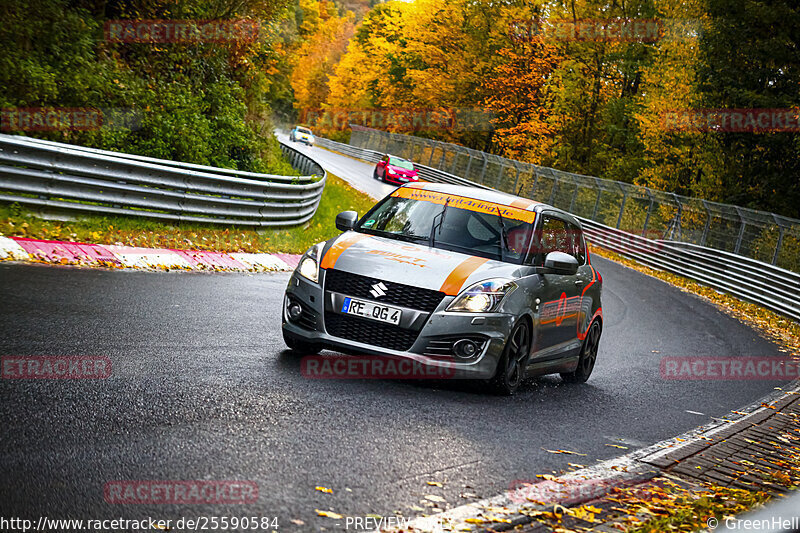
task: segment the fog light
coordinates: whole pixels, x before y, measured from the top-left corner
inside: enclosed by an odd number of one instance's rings
[[[474,356],[478,353],[478,347],[475,342],[467,339],[462,339],[453,344],[453,348],[455,355],[459,357],[466,358],[470,358]]]
[[[300,318],[302,313],[302,309],[301,305],[295,302],[291,302],[288,307],[288,315],[290,320],[295,321]]]

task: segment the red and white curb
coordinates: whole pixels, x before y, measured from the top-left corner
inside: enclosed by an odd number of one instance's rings
[[[0,261],[5,260],[37,262],[54,264],[122,268],[174,270],[237,271],[257,272],[270,271],[292,271],[296,266],[301,256],[294,254],[239,253],[146,248],[116,245],[104,245],[0,236]]]

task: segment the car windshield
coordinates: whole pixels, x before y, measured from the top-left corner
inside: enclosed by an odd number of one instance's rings
[[[378,204],[360,220],[355,229],[360,232],[401,240],[429,244],[432,230],[434,247],[492,259],[518,263],[523,262],[533,234],[533,221],[534,213],[506,206],[449,195],[437,195],[431,201],[399,196],[388,197]],[[412,196],[416,191],[408,193],[409,189],[401,189],[397,191],[404,196]]]
[[[401,168],[409,170],[414,170],[414,166],[411,162],[404,159],[394,157],[390,157],[389,162],[390,165]]]
[[[304,128],[297,127],[297,133],[312,134],[311,130]]]

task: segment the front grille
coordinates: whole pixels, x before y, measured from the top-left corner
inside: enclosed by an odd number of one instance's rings
[[[329,311],[324,314],[326,330],[330,335],[363,343],[398,351],[406,351],[410,349],[418,336],[418,332],[392,325],[352,316],[339,314]]]
[[[465,335],[467,336],[447,337],[438,337],[432,338],[427,342],[423,354],[434,357],[441,357],[450,359],[456,357],[453,347],[456,342],[462,339],[467,339],[472,341],[478,346],[478,350],[475,355],[482,353],[488,338],[482,335]]]
[[[435,310],[445,296],[443,292],[392,282],[377,279],[337,270],[326,270],[325,285],[326,290],[350,296],[376,300],[370,292],[375,284],[382,283],[387,287],[386,294],[378,299],[381,303],[390,304],[431,313]]]

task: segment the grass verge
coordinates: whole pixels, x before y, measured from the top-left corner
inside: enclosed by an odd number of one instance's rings
[[[293,227],[274,229],[254,229],[191,223],[170,224],[132,216],[108,217],[85,216],[72,221],[50,220],[41,218],[34,212],[18,205],[0,205],[0,235],[51,240],[72,241],[99,244],[117,244],[153,248],[164,248],[230,252],[293,253],[302,253],[313,244],[331,238],[340,232],[335,227],[335,215],[344,210],[354,210],[362,214],[374,205],[375,201],[365,194],[351,187],[343,180],[328,173],[328,179],[317,212],[309,222]]]

